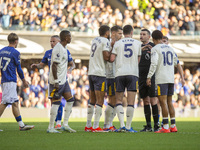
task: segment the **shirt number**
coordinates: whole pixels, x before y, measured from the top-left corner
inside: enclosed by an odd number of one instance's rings
[[[91,48],[92,53],[91,57],[93,57],[97,47],[97,45],[98,44],[94,43]]]
[[[124,54],[124,55],[126,58],[130,58],[133,54],[133,53],[132,49],[131,49],[127,47],[132,46],[132,44],[125,44],[124,51],[129,53]]]
[[[3,71],[6,71],[8,64],[10,63],[11,59],[7,57],[4,57],[2,58],[2,57],[0,58],[0,69],[2,69]],[[2,59],[7,61],[6,62],[5,65],[3,66]],[[2,68],[3,68],[3,69]]]
[[[166,64],[171,66],[173,63],[173,55],[171,51],[168,51],[165,53],[166,52],[162,52],[164,61],[163,60],[163,65],[166,66]]]

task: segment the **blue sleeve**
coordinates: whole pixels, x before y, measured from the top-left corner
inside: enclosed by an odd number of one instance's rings
[[[177,54],[175,53],[176,58],[177,56],[177,64],[179,64],[179,60]]]
[[[21,79],[21,80],[24,79],[24,74],[21,67],[20,58],[20,53],[16,53],[18,54],[14,55],[14,61],[17,67],[17,72],[19,76]]]
[[[71,54],[69,51],[70,50],[67,50],[68,54],[68,62],[74,61],[73,60]]]
[[[48,64],[48,55],[47,51],[46,51],[44,56],[41,62],[45,64]]]

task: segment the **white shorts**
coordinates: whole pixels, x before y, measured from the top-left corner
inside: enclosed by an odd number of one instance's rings
[[[11,104],[18,101],[17,88],[17,83],[13,82],[5,82],[7,83],[3,83],[2,86],[2,99],[1,103],[4,104]]]

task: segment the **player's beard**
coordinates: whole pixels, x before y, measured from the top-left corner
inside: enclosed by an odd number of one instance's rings
[[[110,35],[108,35],[107,39],[110,40]]]

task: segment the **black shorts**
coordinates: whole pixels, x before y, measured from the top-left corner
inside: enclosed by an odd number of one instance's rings
[[[142,99],[148,97],[146,96],[152,97],[156,97],[157,94],[156,93],[155,78],[155,74],[151,79],[151,87],[147,86],[146,81],[147,78],[139,78],[139,92],[140,96]]]
[[[132,91],[136,92],[138,87],[138,77],[130,75],[126,76],[119,76],[115,78],[116,86],[116,92],[124,92],[125,90],[126,87],[127,89],[127,91]]]
[[[116,88],[115,79],[113,78],[108,78],[106,79],[107,85],[107,95],[111,96],[115,95]]]
[[[96,76],[92,75],[87,76],[89,77],[89,83],[91,92],[92,91],[105,91],[106,89],[106,77],[104,77]]]

